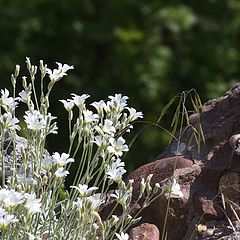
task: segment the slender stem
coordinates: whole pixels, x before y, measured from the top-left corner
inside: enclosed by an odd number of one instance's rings
[[[33,76],[31,76],[32,87],[34,96],[34,98],[38,112],[39,110],[39,106],[36,92],[35,87],[34,80],[35,82],[35,77]]]
[[[5,130],[3,130],[1,138],[1,155],[2,171],[2,187],[6,186],[5,185],[5,168],[4,153],[4,142],[5,134]]]

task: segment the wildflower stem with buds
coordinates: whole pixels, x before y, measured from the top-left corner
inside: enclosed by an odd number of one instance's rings
[[[2,183],[0,189],[0,238],[4,240],[11,239],[111,239],[128,240],[127,229],[139,220],[138,215],[130,217],[130,205],[132,200],[133,182],[126,183],[121,179],[126,172],[124,162],[120,159],[130,150],[123,136],[131,131],[133,122],[143,117],[143,114],[127,106],[128,97],[117,94],[110,96],[106,101],[92,102],[88,108],[87,100],[90,96],[86,94],[78,95],[73,92],[67,100],[60,100],[68,115],[69,143],[68,153],[49,153],[45,150],[47,135],[58,133],[56,118],[49,112],[50,96],[53,87],[75,67],[56,62],[57,68],[52,70],[40,59],[39,68],[31,63],[30,58],[26,58],[26,61],[29,77],[21,76],[23,91],[16,93],[16,85],[20,72],[20,66],[16,66],[15,73],[11,75],[13,94],[12,98],[8,89],[1,90],[0,105],[0,158]],[[148,205],[158,196],[155,187],[152,191],[149,178],[146,182],[146,190],[142,188],[138,201],[143,197],[145,191],[146,198],[143,207]],[[111,213],[105,220],[100,218],[99,209],[110,200],[116,199],[116,204]],[[69,191],[64,188],[65,178],[70,174],[71,166],[74,161],[77,167],[73,182]],[[40,94],[38,99],[35,83],[38,69],[40,70]],[[24,112],[20,127],[18,117],[18,110],[22,104],[28,109]],[[120,204],[123,209],[122,215],[118,217],[114,215],[115,208]],[[114,182],[118,187],[109,197],[109,190]],[[21,128],[24,138],[19,137],[18,132]],[[46,93],[43,86],[47,86]],[[8,145],[6,138],[10,139]]]

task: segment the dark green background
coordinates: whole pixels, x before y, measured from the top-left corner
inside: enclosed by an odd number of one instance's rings
[[[20,0],[0,0],[0,70],[1,88],[10,87],[10,74],[14,69],[16,63],[23,66],[26,56],[31,57],[32,62],[36,65],[41,58],[51,67],[55,67],[55,61],[71,64],[75,66],[75,70],[57,84],[52,97],[52,114],[58,116],[59,122],[59,136],[50,137],[48,143],[49,151],[67,151],[67,115],[58,99],[67,98],[73,92],[78,94],[89,93],[92,97],[92,101],[106,99],[109,94],[121,93],[130,97],[130,105],[143,112],[147,121],[156,122],[163,107],[176,93],[193,88],[197,90],[203,101],[219,96],[233,84],[239,81],[240,70],[239,66],[240,58],[239,46],[240,12],[240,0],[191,0],[187,1],[133,0],[34,0],[27,1]],[[144,128],[145,124],[138,124],[129,139],[135,135],[138,130],[144,129],[132,147],[130,152],[127,156],[127,163],[129,170],[149,161],[162,151],[167,142],[168,137],[160,129],[152,127]],[[160,124],[167,128],[172,117],[170,112]]]

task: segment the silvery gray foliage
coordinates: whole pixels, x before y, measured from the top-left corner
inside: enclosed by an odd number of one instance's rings
[[[20,176],[23,176],[24,172],[23,165],[23,152],[29,152],[29,147],[27,139],[23,137],[21,137],[16,134],[14,135],[15,139],[15,145],[13,142],[12,136],[11,132],[7,131],[4,136],[4,141],[3,145],[4,153],[4,158],[5,178],[6,182],[12,175],[12,171],[17,171]],[[44,149],[42,157],[43,161],[47,159],[51,159],[52,158],[48,151]],[[31,166],[28,162],[27,170],[26,174],[27,173],[26,177],[28,177],[28,178],[32,176],[31,171]],[[0,160],[0,182],[2,185],[2,163]],[[14,167],[13,162],[13,158],[16,158],[16,164]],[[19,179],[20,181],[21,183],[21,179]]]
[[[31,64],[30,58],[26,58],[26,64],[29,73],[29,77],[22,76],[22,85],[23,89],[20,93],[16,92],[17,77],[20,73],[20,66],[16,66],[15,73],[11,75],[11,79],[13,90],[12,96],[8,89],[0,90],[0,177],[1,181],[0,192],[0,238],[4,240],[11,239],[88,239],[125,240],[129,238],[126,232],[128,228],[139,220],[138,215],[130,216],[129,211],[132,198],[133,182],[125,183],[122,178],[125,171],[125,165],[121,158],[128,152],[129,148],[123,136],[132,130],[134,121],[143,117],[143,114],[127,106],[128,97],[121,94],[110,95],[107,101],[94,102],[89,110],[86,101],[90,96],[86,94],[81,95],[71,94],[71,99],[60,100],[68,113],[69,136],[69,148],[67,153],[60,153],[56,152],[50,155],[45,148],[46,139],[49,134],[58,134],[56,117],[52,116],[49,110],[50,103],[49,97],[54,85],[58,83],[73,67],[66,64],[57,63],[58,68],[51,70],[40,60],[40,76],[41,93],[39,97],[35,88],[36,75],[38,67]],[[106,220],[101,219],[99,212],[101,205],[106,203],[109,189],[114,182],[118,188],[110,196],[115,199],[117,205],[122,205],[123,211],[121,217],[110,214]],[[146,198],[143,206],[147,206],[159,196],[159,185],[153,187],[149,184],[151,176],[145,180],[138,200],[145,194]],[[77,172],[70,190],[64,190],[65,177],[70,174],[68,170],[73,162],[77,162]],[[18,117],[18,108],[23,104],[28,107],[23,116],[21,125]],[[18,130],[23,130],[25,138],[18,136]],[[79,152],[80,158],[76,159]],[[62,197],[62,191],[66,193]],[[45,79],[47,75],[47,84]]]

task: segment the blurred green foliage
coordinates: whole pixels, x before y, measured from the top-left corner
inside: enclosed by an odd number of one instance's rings
[[[130,96],[130,105],[144,112],[146,122],[156,122],[162,109],[174,95],[184,90],[195,88],[201,97],[203,101],[220,95],[234,83],[239,81],[240,43],[240,2],[236,0],[203,0],[199,1],[169,0],[153,0],[149,1],[137,0],[33,0],[29,1],[19,0],[0,0],[0,68],[1,88],[10,86],[9,77],[16,63],[23,65],[26,56],[31,57],[32,62],[36,64],[42,58],[49,67],[54,67],[56,61],[75,65],[75,70],[71,72],[69,76],[57,84],[52,99],[53,104],[52,113],[59,117],[59,141],[55,140],[54,136],[49,138],[48,147],[51,151],[65,151],[67,147],[67,115],[58,99],[67,98],[73,92],[80,94],[87,93],[91,94],[93,100],[106,99],[109,94],[120,93]],[[160,153],[168,141],[168,137],[161,129],[154,127],[145,127],[146,123],[136,124],[135,128],[141,132],[127,157],[129,170],[147,162]],[[165,127],[169,126],[172,116],[170,112],[160,124]]]

